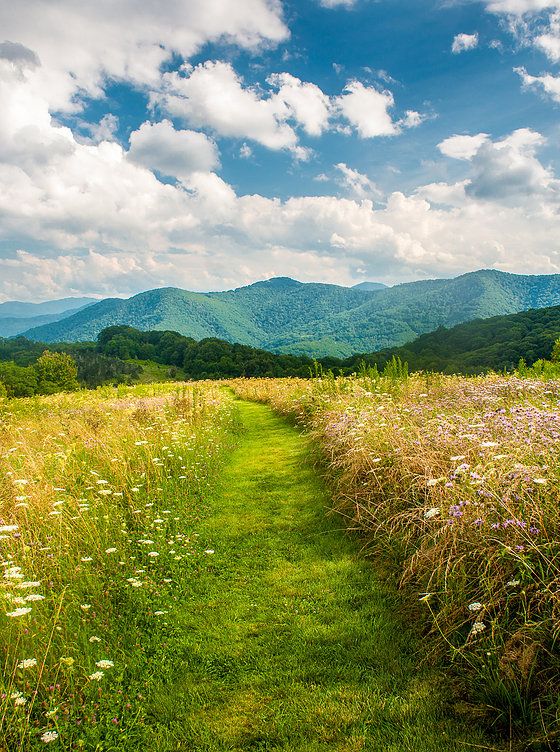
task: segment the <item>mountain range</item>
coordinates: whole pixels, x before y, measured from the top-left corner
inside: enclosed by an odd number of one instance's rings
[[[98,301],[92,298],[65,298],[57,300],[35,303],[16,301],[11,301],[0,303],[0,336],[7,337],[15,336],[31,328],[56,322]]]
[[[277,278],[224,292],[196,293],[174,288],[153,289],[126,299],[106,299],[83,307],[59,320],[22,330],[26,337],[41,342],[69,342],[93,340],[103,328],[124,323],[142,330],[173,330],[198,340],[213,337],[274,351],[323,356],[347,357],[357,352],[370,352],[403,345],[425,333],[475,319],[514,313],[531,309],[560,305],[560,275],[516,275],[493,270],[481,270],[450,279],[425,280],[388,287],[369,282],[352,288],[326,284],[298,282],[289,278]]]

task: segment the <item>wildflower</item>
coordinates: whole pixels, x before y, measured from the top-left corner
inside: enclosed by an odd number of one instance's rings
[[[159,553],[154,551],[152,551],[148,553],[148,556],[154,558],[159,556]]]
[[[485,441],[480,444],[481,447],[495,447],[499,445],[497,442],[487,441]]]
[[[100,642],[102,640],[98,637],[96,636],[92,636],[89,638],[89,642],[92,643]]]
[[[56,730],[50,730],[45,732],[40,737],[43,742],[48,743],[49,743],[56,740],[59,736]]]
[[[19,527],[16,523],[15,525],[6,525],[0,526],[0,533],[7,533],[17,531]]]
[[[547,483],[547,479],[538,477],[540,478],[534,478],[533,481],[536,484],[543,485]]]
[[[41,585],[41,581],[25,581],[18,583],[18,588],[20,589],[24,589],[37,587]]]
[[[115,553],[117,550],[117,548],[112,547],[105,550],[106,555],[107,554]]]
[[[28,659],[24,659],[18,663],[18,668],[23,669],[29,668],[37,665],[37,660],[34,658],[30,658]]]
[[[62,657],[60,660],[60,664],[66,666],[71,667],[74,663],[75,662],[74,658],[70,657]]]
[[[21,696],[15,699],[14,703],[16,707],[19,706],[26,704],[27,700],[25,697]]]
[[[80,607],[83,611],[86,611],[90,609],[91,608],[91,604],[81,604]]]
[[[460,461],[465,459],[465,455],[458,455],[450,457],[450,460],[454,462],[456,461]]]
[[[103,677],[105,672],[101,671],[96,671],[98,672],[94,672],[87,677],[92,681],[100,681]]]
[[[430,519],[440,514],[440,509],[437,507],[433,507],[425,512],[424,515],[424,519]]]
[[[215,553],[216,552],[212,549],[207,549],[203,552],[206,554],[208,554],[210,555]]]
[[[480,621],[476,621],[473,625],[471,629],[471,634],[475,635],[480,633],[486,629],[486,625],[482,622]]]
[[[45,599],[45,596],[44,596],[40,594],[30,594],[24,598],[25,603],[26,602],[37,602],[41,601]]]
[[[114,666],[114,662],[110,660],[101,660],[96,662],[96,666],[99,668],[104,669],[112,668]]]
[[[507,582],[507,586],[514,587],[519,585],[521,581],[517,580],[514,579]]]
[[[84,562],[84,563],[93,561],[92,557],[83,557],[82,556],[81,561]]]
[[[483,605],[479,602],[474,602],[470,604],[469,603],[468,609],[471,611],[478,611],[482,609]]]
[[[44,713],[44,716],[48,718],[54,717],[58,711],[59,710],[58,706]]]
[[[12,617],[17,617],[25,615],[31,612],[32,608],[30,607],[21,607],[11,612],[7,612],[5,616]]]

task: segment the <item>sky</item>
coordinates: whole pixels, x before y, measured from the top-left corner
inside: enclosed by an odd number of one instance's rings
[[[560,273],[560,0],[166,0],[21,0],[0,0],[0,300],[42,300],[70,296],[128,296],[154,287],[173,286],[200,291],[229,289],[276,276],[346,285],[368,280],[392,284],[426,278],[450,277],[485,267],[518,273]]]

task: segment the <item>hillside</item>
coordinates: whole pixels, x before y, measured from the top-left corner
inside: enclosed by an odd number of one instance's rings
[[[428,332],[475,319],[514,313],[530,309],[560,305],[560,275],[526,276],[509,274],[493,270],[482,270],[451,279],[428,280],[372,290],[355,289],[316,283],[302,283],[286,278],[278,278],[225,292],[197,293],[171,288],[151,290],[126,300],[110,299],[99,302],[56,323],[30,329],[24,335],[43,342],[93,340],[101,330],[109,326],[124,324],[144,330],[167,329],[198,339],[213,337],[274,351],[309,355],[347,357],[357,352],[371,352],[403,345]]]
[[[343,371],[356,370],[362,357],[370,365],[376,364],[381,368],[393,354],[408,362],[411,370],[440,371],[444,373],[456,373],[473,374],[491,370],[512,370],[522,358],[530,365],[537,360],[550,358],[554,343],[560,336],[560,306],[533,310],[515,314],[476,320],[447,329],[442,327],[431,333],[422,335],[406,346],[369,355],[359,356],[343,361]]]

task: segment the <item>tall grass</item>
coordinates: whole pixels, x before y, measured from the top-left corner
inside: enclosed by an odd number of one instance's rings
[[[396,369],[384,375],[364,372],[358,377],[235,381],[237,395],[270,403],[277,411],[297,417],[320,442],[335,490],[338,511],[346,518],[348,527],[363,534],[373,556],[381,552],[398,567],[400,581],[416,594],[427,628],[426,655],[445,654],[460,671],[471,696],[489,707],[502,735],[521,735],[532,749],[553,749],[559,738],[560,655],[558,644],[560,625],[560,381],[496,376],[470,378],[417,375],[411,377]]]
[[[146,749],[145,699],[154,680],[164,681],[176,634],[173,614],[181,595],[175,583],[189,571],[195,574],[207,552],[196,534],[196,519],[231,439],[232,418],[231,400],[210,385],[204,388],[158,385],[0,402],[0,661],[0,750],[32,750],[49,744],[62,749]]]

